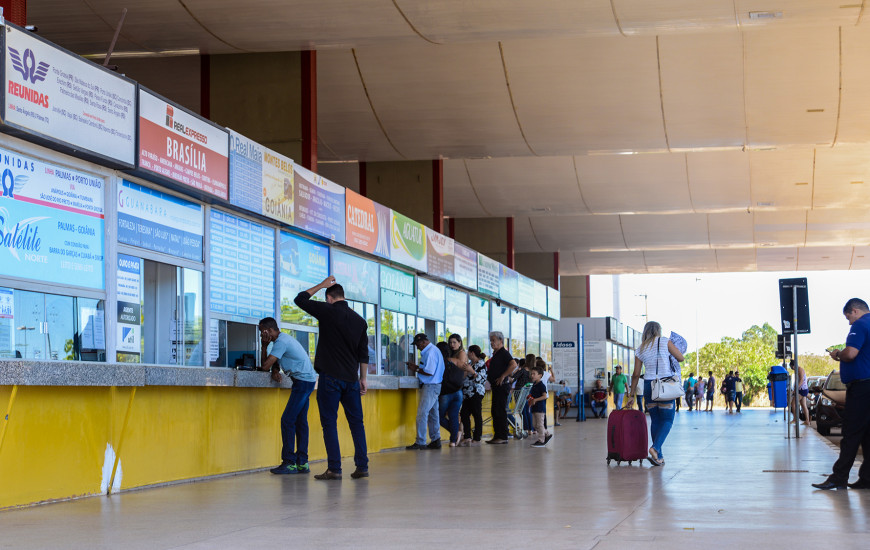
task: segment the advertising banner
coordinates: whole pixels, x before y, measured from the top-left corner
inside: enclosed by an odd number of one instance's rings
[[[424,272],[428,269],[427,258],[427,249],[425,233],[425,226],[395,211],[392,211],[391,232],[391,260]]]
[[[434,276],[450,281],[454,281],[454,240],[426,227],[427,249],[427,274]]]
[[[390,229],[391,213],[390,209],[356,193],[350,189],[346,189],[346,232],[345,237],[347,245],[357,249],[386,259],[390,258],[389,234]]]
[[[230,185],[229,194],[231,203],[290,225],[294,224],[294,164],[292,160],[269,149],[237,133],[230,131]]]
[[[281,321],[299,325],[316,326],[316,320],[295,305],[294,300],[298,293],[314,286],[323,281],[329,274],[329,247],[282,231],[280,236],[281,240],[280,249],[280,275]],[[323,301],[325,292],[318,292],[314,297]]]
[[[206,120],[141,88],[139,92],[139,168],[223,199],[228,199],[229,137],[227,132]]]
[[[537,313],[546,316],[547,312],[547,286],[533,280],[534,284],[534,306],[533,310]]]
[[[125,359],[129,362],[138,362],[138,358],[141,351],[141,297],[142,275],[142,259],[122,254],[118,254],[117,271],[117,351],[126,354],[134,356]]]
[[[125,180],[118,186],[118,242],[199,262],[203,261],[202,247],[204,231],[203,211],[200,205]]]
[[[550,287],[547,287],[547,316],[552,319],[557,320],[561,319],[560,308],[560,292]]]
[[[40,281],[100,289],[104,288],[104,179],[43,162],[0,148],[0,274]]]
[[[534,309],[535,286],[534,288],[535,281],[518,273],[518,306],[533,312]]]
[[[499,269],[500,264],[482,254],[478,254],[477,284],[479,292],[495,297],[499,297],[500,274]]]
[[[444,322],[446,310],[446,305],[445,286],[422,278],[418,278],[418,287],[417,300],[418,306],[417,316],[427,319]]]
[[[473,290],[478,290],[478,265],[477,252],[456,242],[454,245],[454,281],[458,284]]]
[[[518,287],[519,281],[519,273],[499,263],[500,274],[499,281],[499,295],[502,300],[514,305],[519,305],[519,291]]]
[[[345,297],[350,300],[374,304],[378,304],[379,284],[379,267],[377,263],[349,254],[333,250],[331,254],[331,273],[336,279],[337,283],[342,285],[345,291]]]
[[[0,287],[0,358],[16,358],[15,350],[14,311],[14,290],[10,288],[4,288]]]
[[[131,167],[135,165],[135,109],[136,87],[135,83],[38,38],[34,34],[9,26],[5,26],[5,78],[3,98],[3,123],[69,145],[74,149],[86,151]]]
[[[210,308],[213,313],[243,317],[257,321],[262,318],[274,316],[275,277],[275,234],[273,229],[260,224],[213,209],[210,216]]]
[[[417,315],[417,301],[415,291],[415,276],[411,274],[380,264],[380,285],[381,289],[380,296],[380,305],[382,309]]]
[[[296,164],[294,168],[295,173],[293,182],[295,186],[294,201],[295,220],[293,225],[304,230],[330,239],[336,242],[344,244],[345,240],[345,188],[326,179]]]

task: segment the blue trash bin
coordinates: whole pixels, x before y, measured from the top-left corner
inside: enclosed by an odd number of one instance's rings
[[[771,366],[771,370],[768,376],[769,384],[768,389],[771,405],[775,408],[787,407],[788,399],[788,385],[789,375],[786,369],[780,365]]]

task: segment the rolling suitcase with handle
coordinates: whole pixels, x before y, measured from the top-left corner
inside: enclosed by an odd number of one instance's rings
[[[607,435],[607,442],[608,448],[607,463],[610,464],[611,460],[616,460],[619,465],[623,461],[628,461],[630,465],[634,460],[641,461],[648,455],[648,445],[647,426],[645,414],[641,411],[624,409],[614,411],[608,416]]]

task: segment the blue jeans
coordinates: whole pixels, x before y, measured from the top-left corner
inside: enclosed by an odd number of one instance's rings
[[[309,406],[309,398],[315,386],[315,382],[302,381],[294,379],[290,395],[281,420],[282,448],[281,454],[282,463],[292,465],[296,464],[300,465],[308,463],[309,428],[307,418]]]
[[[534,428],[533,421],[533,417],[528,403],[526,403],[523,408],[522,414],[523,422],[523,428],[528,431],[533,430]]]
[[[426,441],[426,429],[428,424],[430,440],[433,441],[440,440],[439,413],[439,397],[441,386],[440,382],[437,384],[423,384],[420,393],[416,421],[417,434],[416,443],[420,445],[425,445]]]
[[[652,381],[644,380],[644,396],[649,410],[651,438],[653,442],[652,446],[661,458],[663,457],[662,450],[662,446],[668,435],[672,427],[675,415],[675,411],[674,400],[666,401],[651,401],[651,389]]]
[[[319,386],[317,392],[317,399],[326,450],[328,461],[328,469],[335,473],[341,473],[341,454],[337,430],[338,407],[339,403],[343,406],[355,447],[354,460],[357,469],[368,470],[367,448],[363,418],[359,381],[349,382],[321,374],[319,378]]]
[[[462,390],[461,389],[453,393],[439,396],[440,425],[450,433],[450,442],[459,442],[459,433],[460,423],[459,414],[463,398]]]
[[[625,395],[625,393],[614,393],[614,398],[615,410],[621,410],[623,407],[623,402]]]

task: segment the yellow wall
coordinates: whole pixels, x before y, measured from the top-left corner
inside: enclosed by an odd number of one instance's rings
[[[112,463],[105,464],[108,444],[117,452],[120,445],[121,490],[156,484],[267,467],[279,464],[281,447],[279,421],[290,392],[282,389],[206,387],[138,387],[130,405],[133,388],[18,386],[0,453],[0,509],[74,497],[102,494],[103,467],[111,471]],[[369,453],[403,446],[414,442],[417,390],[371,390],[362,398]],[[310,437],[309,456],[311,461],[326,459],[314,392],[309,410]],[[353,447],[346,421],[339,411],[339,434],[343,457],[353,456]],[[0,385],[0,414],[4,414],[9,403],[12,387]],[[490,418],[489,393],[484,403],[484,419]],[[553,393],[547,403],[549,418],[553,419]],[[486,423],[484,433],[491,433],[491,423]],[[126,430],[122,429],[129,408]]]
[[[145,386],[137,388],[120,452],[121,489],[129,489],[153,484],[273,466],[280,462],[280,417],[289,396],[289,390],[249,388]],[[132,388],[19,386],[0,453],[0,508],[101,493],[102,474],[108,443],[117,451]],[[413,443],[417,397],[415,390],[372,390],[363,399],[369,453]],[[310,434],[310,461],[326,458],[314,393],[309,411]],[[353,445],[343,413],[339,412],[339,433],[343,456],[353,456]],[[10,386],[0,386],[0,409],[5,413],[11,392]]]

